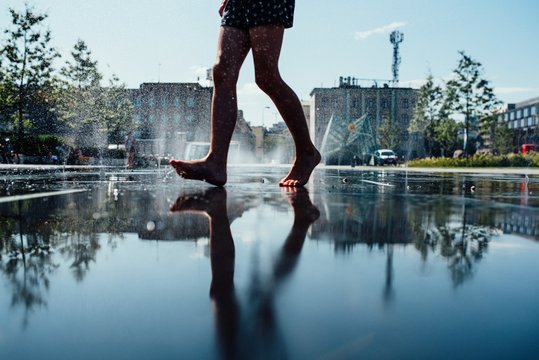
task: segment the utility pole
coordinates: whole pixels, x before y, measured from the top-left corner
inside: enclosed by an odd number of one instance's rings
[[[399,68],[401,60],[399,49],[400,43],[402,43],[404,39],[404,34],[397,30],[390,33],[390,41],[393,45],[393,62],[392,66],[393,82],[394,86],[397,87],[399,83]]]

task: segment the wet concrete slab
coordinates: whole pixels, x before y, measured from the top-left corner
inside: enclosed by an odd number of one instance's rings
[[[0,355],[1,359],[190,358],[210,359],[231,358],[338,358],[538,358],[539,350],[535,337],[539,329],[539,261],[539,175],[530,169],[457,172],[383,168],[319,167],[305,189],[280,189],[277,184],[288,168],[277,166],[231,166],[228,184],[223,188],[181,179],[168,168],[130,171],[105,167],[0,167],[0,291]]]

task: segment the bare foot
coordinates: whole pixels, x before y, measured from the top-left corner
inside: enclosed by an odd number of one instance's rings
[[[308,181],[312,173],[315,168],[319,163],[321,159],[320,153],[315,149],[313,154],[307,154],[296,157],[293,166],[288,175],[279,182],[279,186],[286,187],[301,187],[305,185]]]
[[[199,160],[187,161],[175,160],[173,159],[169,161],[170,165],[175,168],[178,175],[186,179],[199,180],[204,181],[216,186],[222,186],[227,182],[226,164],[220,164],[206,157],[206,158]]]

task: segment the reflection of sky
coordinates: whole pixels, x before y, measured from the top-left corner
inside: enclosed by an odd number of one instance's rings
[[[455,289],[448,272],[446,259],[432,256],[424,263],[412,245],[395,245],[393,251],[393,297],[390,305],[383,301],[387,255],[384,249],[370,249],[362,244],[345,253],[336,253],[329,242],[306,240],[297,268],[276,293],[274,305],[281,346],[285,346],[290,358],[311,358],[321,355],[341,355],[375,357],[415,354],[421,358],[495,356],[521,358],[538,349],[531,337],[539,328],[539,311],[536,305],[539,296],[538,269],[539,244],[515,236],[503,235],[492,239],[488,251],[471,280]],[[100,235],[101,248],[82,283],[75,281],[68,262],[64,263],[59,253],[54,255],[61,266],[51,277],[51,286],[46,296],[48,305],[31,314],[28,328],[22,329],[19,319],[21,308],[10,308],[9,296],[0,296],[0,355],[4,358],[38,358],[94,358],[104,356],[111,358],[156,358],[176,355],[181,357],[215,358],[214,326],[208,291],[211,278],[209,257],[193,256],[201,253],[205,243],[140,241],[135,235],[126,234],[115,249],[106,245],[108,236]],[[262,261],[256,265],[264,276],[269,269],[259,269],[269,264],[287,235],[291,216],[268,206],[259,212],[249,211],[234,221],[232,228],[236,249],[236,292],[242,307],[242,326],[249,328],[255,320],[256,311],[249,304],[254,255]],[[254,233],[259,235],[255,241],[242,241]],[[9,287],[3,286],[3,294],[9,294]]]

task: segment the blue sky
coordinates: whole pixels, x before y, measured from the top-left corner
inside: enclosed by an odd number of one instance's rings
[[[486,76],[491,82],[501,101],[516,102],[539,96],[539,47],[536,42],[539,37],[539,2],[534,0],[456,0],[450,1],[428,0],[296,0],[295,25],[286,32],[280,65],[283,77],[303,100],[307,100],[313,87],[333,87],[341,76],[383,79],[391,79],[392,47],[389,41],[389,31],[396,29],[404,33],[405,38],[401,46],[400,84],[417,88],[430,70],[436,79],[447,79],[457,64],[459,50],[463,50],[483,64]],[[210,67],[214,61],[217,35],[220,20],[217,11],[219,0],[29,0],[29,4],[49,14],[48,23],[53,35],[53,43],[66,57],[79,37],[86,42],[105,75],[116,73],[128,87],[137,87],[143,82],[196,82],[198,77],[204,78],[203,69]],[[280,119],[272,103],[255,86],[251,57],[246,60],[238,85],[239,105],[252,125],[260,125],[264,119],[266,126]],[[8,7],[23,8],[23,0],[3,0],[0,6],[0,27],[4,28],[9,21]]]

